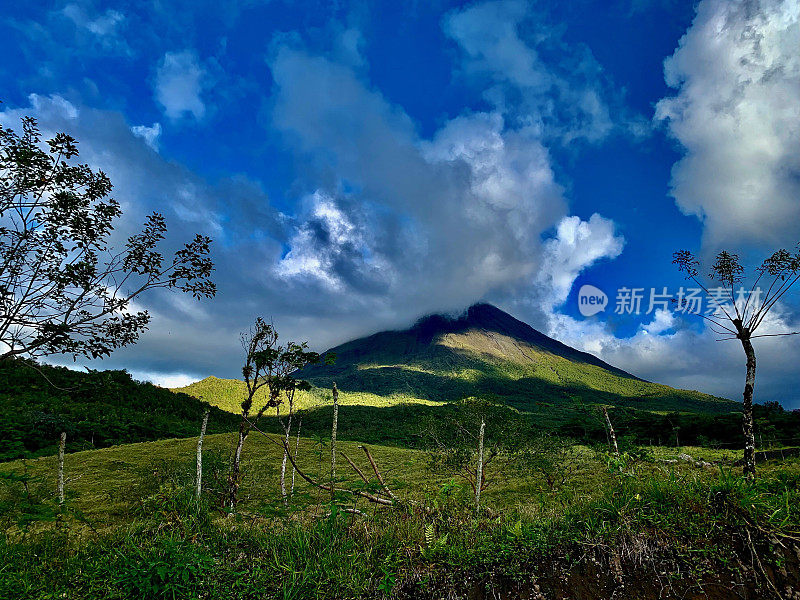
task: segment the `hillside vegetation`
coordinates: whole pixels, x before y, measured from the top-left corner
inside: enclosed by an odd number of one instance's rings
[[[67,431],[70,450],[97,448],[126,443],[197,435],[204,409],[203,403],[190,395],[176,393],[154,385],[133,380],[125,371],[80,372],[65,368],[31,364],[24,361],[5,361],[0,364],[0,461],[55,453],[60,432]],[[230,431],[238,425],[235,416],[214,407],[208,430],[214,432]]]

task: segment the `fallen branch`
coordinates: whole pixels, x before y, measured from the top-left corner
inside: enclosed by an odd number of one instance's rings
[[[364,445],[360,445],[359,448],[361,448],[365,453],[379,482],[388,495],[395,501],[399,501],[395,495],[388,487],[380,473],[374,460],[368,448]]]
[[[396,501],[371,494],[367,492],[342,488],[337,488],[332,485],[327,485],[317,482],[307,475],[299,467],[289,451],[288,444],[281,440],[282,443],[277,442],[268,434],[261,430],[256,425],[251,424],[252,428],[274,444],[282,447],[287,451],[289,460],[294,468],[300,476],[310,484],[322,490],[327,491],[332,493],[339,492],[345,493],[364,498],[373,503],[385,506],[396,506]]]
[[[361,478],[365,483],[370,484],[369,480],[364,474],[358,466],[343,452],[340,453]]]

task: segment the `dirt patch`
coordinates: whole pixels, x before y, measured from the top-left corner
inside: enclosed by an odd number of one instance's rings
[[[670,599],[693,600],[750,600],[772,598],[787,600],[800,600],[800,545],[766,538],[756,545],[743,538],[737,540],[737,550],[727,557],[688,557],[665,543],[640,538],[630,540],[614,549],[604,546],[564,549],[556,555],[524,566],[513,575],[499,570],[481,574],[458,571],[421,572],[407,575],[395,590],[398,598],[408,599],[523,600],[655,600]],[[566,556],[579,556],[578,560],[568,560]]]

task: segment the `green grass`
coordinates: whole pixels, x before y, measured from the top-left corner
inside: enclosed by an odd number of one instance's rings
[[[139,498],[155,491],[163,483],[189,484],[193,480],[196,438],[187,438],[123,445],[96,451],[86,451],[67,454],[64,462],[70,503],[98,527],[121,523],[128,519]],[[278,476],[282,452],[278,435],[265,436],[253,431],[246,442],[242,466],[245,475],[241,491],[243,510],[256,510],[279,499]],[[390,446],[370,445],[372,454],[388,482],[401,493],[418,500],[438,491],[449,480],[428,470],[428,456],[424,451]],[[574,498],[591,499],[603,494],[607,488],[618,483],[618,473],[608,468],[605,455],[584,446],[576,446],[570,462],[570,476],[562,491]],[[484,492],[483,498],[487,506],[499,510],[514,508],[529,510],[538,505],[544,482],[540,479],[519,476],[512,472],[506,473]],[[207,487],[214,487],[213,477],[224,478],[236,439],[236,433],[207,435],[204,445]],[[3,463],[0,471],[29,474],[43,493],[55,489],[56,457],[50,456]],[[306,438],[300,439],[298,463],[305,472],[323,480],[327,477],[330,458],[328,445]],[[659,459],[671,459],[684,452],[701,459],[732,462],[740,457],[740,452],[692,447],[666,448],[652,448],[653,455]],[[643,461],[634,465],[637,474],[680,472],[700,477],[709,473],[683,464],[671,465]],[[339,441],[339,451],[349,456],[366,472],[370,469],[358,442]],[[360,480],[340,456],[338,474],[344,485],[357,484]],[[306,500],[326,496],[297,477],[297,491]]]
[[[10,506],[12,483],[6,479],[0,495],[0,518],[6,521],[0,547],[0,598],[415,598],[468,597],[538,581],[548,598],[571,589],[602,590],[623,584],[650,599],[645,586],[659,585],[678,597],[697,587],[721,583],[763,598],[768,585],[752,566],[751,542],[765,568],[776,569],[791,558],[791,537],[800,526],[800,463],[794,460],[762,466],[759,480],[751,484],[728,469],[705,469],[629,459],[614,460],[587,447],[576,447],[569,461],[571,474],[563,486],[551,490],[541,481],[510,473],[484,496],[485,508],[476,515],[469,495],[427,471],[424,452],[374,445],[371,452],[397,494],[419,501],[419,506],[394,510],[358,503],[365,517],[330,512],[328,497],[300,483],[288,511],[278,501],[277,472],[280,448],[255,433],[245,447],[243,498],[237,518],[227,518],[207,505],[234,440],[226,434],[207,437],[207,492],[201,507],[193,502],[190,487],[196,440],[164,440],[67,455],[68,511],[60,520],[21,529],[10,522],[20,505]],[[55,460],[50,457],[2,465],[0,471],[30,474],[32,495],[53,494]],[[302,467],[312,473],[326,473],[328,450],[304,438],[300,449]],[[706,449],[654,449],[660,459],[674,456],[680,451],[711,457]],[[342,443],[340,448],[365,469],[367,465],[355,443]],[[354,486],[358,481],[340,460],[341,485]],[[715,451],[714,458],[734,459],[733,452]],[[355,507],[342,497],[340,507]]]
[[[237,414],[241,412],[241,403],[247,396],[247,390],[244,381],[236,379],[226,379],[210,376],[184,387],[170,389],[174,392],[186,394],[204,401],[225,411]],[[339,401],[341,405],[375,407],[380,408],[394,406],[401,404],[436,405],[441,403],[412,396],[397,394],[387,396],[361,391],[341,391]],[[332,403],[331,390],[315,387],[308,391],[298,391],[295,401],[299,410],[318,408]],[[266,392],[262,392],[254,400],[254,410],[258,410],[267,400]],[[266,415],[275,415],[275,409],[268,409]]]

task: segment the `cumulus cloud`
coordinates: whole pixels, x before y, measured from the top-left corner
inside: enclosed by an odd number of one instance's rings
[[[141,301],[153,316],[152,328],[135,347],[122,350],[102,364],[107,367],[123,365],[150,378],[190,373],[238,376],[238,334],[258,315],[270,316],[288,339],[310,339],[318,350],[379,329],[406,326],[424,313],[459,311],[475,301],[498,298],[520,289],[550,305],[583,267],[620,253],[621,243],[612,223],[596,214],[586,221],[570,215],[563,188],[556,180],[546,140],[536,126],[514,120],[499,110],[467,113],[444,123],[432,136],[422,137],[410,117],[363,81],[357,59],[328,60],[288,44],[275,49],[269,64],[275,84],[271,107],[272,125],[283,134],[302,169],[291,192],[296,198],[282,213],[273,207],[258,183],[240,176],[212,184],[147,147],[157,144],[158,126],[132,126],[118,113],[69,102],[61,97],[31,97],[31,107],[0,111],[0,122],[13,126],[21,114],[37,115],[46,134],[66,130],[80,141],[81,159],[109,174],[126,216],[116,231],[118,243],[135,230],[150,210],[164,211],[170,226],[170,247],[198,231],[213,236],[219,297],[200,306],[176,294],[154,294]],[[176,101],[168,118],[195,111]],[[165,65],[183,64],[183,59],[165,59]]]
[[[205,115],[206,107],[201,97],[206,81],[206,71],[200,64],[197,54],[191,50],[186,50],[179,52],[166,52],[157,68],[155,84],[155,97],[164,110],[164,114],[171,120],[177,120],[188,114],[199,120]]]
[[[399,323],[435,310],[458,310],[498,290],[533,282],[543,264],[542,238],[567,215],[562,187],[555,181],[548,151],[535,127],[509,125],[499,112],[471,113],[446,122],[429,140],[419,137],[409,116],[362,82],[352,68],[286,45],[277,50],[270,64],[276,87],[272,121],[303,160],[303,184],[313,186],[313,208],[305,215],[278,270],[283,277],[310,275],[330,290],[363,292],[353,306],[361,312],[366,303],[378,314],[392,313]],[[576,257],[571,263],[576,272],[598,258],[616,252],[600,234],[587,236],[575,251],[593,256],[587,261]],[[598,216],[585,225],[577,217],[569,222],[583,234],[609,224]],[[569,247],[561,248],[562,260],[569,261]],[[358,282],[371,281],[374,285],[357,287]]]
[[[595,213],[587,222],[575,216],[565,217],[558,224],[556,236],[546,242],[543,263],[537,277],[537,283],[550,298],[549,307],[554,308],[566,301],[573,284],[581,271],[603,258],[612,259],[620,255],[624,246],[624,238],[615,234],[614,222]]]
[[[317,191],[306,200],[308,208],[303,221],[297,228],[288,243],[290,249],[277,265],[275,271],[279,277],[286,279],[309,277],[320,282],[331,291],[343,292],[355,290],[359,292],[370,289],[385,291],[386,284],[392,275],[392,264],[386,257],[370,252],[376,243],[369,239],[370,226],[357,222],[352,212],[348,214],[336,203],[335,199],[321,191]]]
[[[795,243],[800,233],[800,60],[800,4],[795,0],[762,0],[754,1],[704,0],[698,4],[696,19],[681,40],[675,53],[665,61],[665,81],[677,90],[677,95],[662,99],[656,107],[655,118],[665,123],[670,133],[685,148],[685,156],[673,167],[672,194],[682,212],[699,217],[704,223],[704,241],[711,247],[740,242],[779,244]]]

